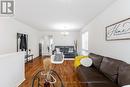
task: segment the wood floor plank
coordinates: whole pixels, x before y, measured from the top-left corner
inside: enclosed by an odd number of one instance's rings
[[[65,87],[81,87],[80,82],[77,77],[75,72],[74,65],[73,67],[74,61],[72,60],[65,60],[63,64],[53,64],[52,66],[55,71],[60,75],[64,83]],[[45,58],[43,57],[40,57],[36,58],[32,61],[34,62],[30,62],[25,65],[25,74],[26,80],[18,87],[31,87],[31,84],[32,78],[38,71],[43,69],[44,68],[43,65],[43,61],[41,61]]]

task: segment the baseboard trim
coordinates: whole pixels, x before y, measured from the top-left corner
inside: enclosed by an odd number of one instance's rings
[[[74,60],[74,58],[64,58],[64,60]]]
[[[18,87],[19,87],[23,84],[26,79],[24,78],[25,79],[21,80],[17,86]]]

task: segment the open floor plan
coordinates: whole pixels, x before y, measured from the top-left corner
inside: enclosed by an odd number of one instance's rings
[[[130,0],[0,0],[0,79],[0,87],[130,87]]]

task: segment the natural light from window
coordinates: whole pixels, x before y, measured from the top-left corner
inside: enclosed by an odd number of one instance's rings
[[[88,50],[88,32],[84,32],[83,34],[82,32],[82,50]]]

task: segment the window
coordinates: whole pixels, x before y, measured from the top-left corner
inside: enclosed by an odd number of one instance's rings
[[[88,32],[84,32],[83,34],[82,32],[82,49],[84,50],[88,50]]]

